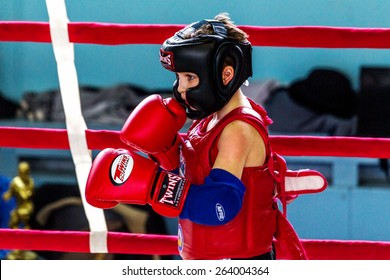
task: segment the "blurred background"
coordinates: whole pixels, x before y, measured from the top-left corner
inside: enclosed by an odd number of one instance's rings
[[[146,24],[187,24],[205,18],[212,18],[220,12],[228,12],[237,25],[272,26],[329,26],[352,27],[390,27],[390,19],[387,13],[390,7],[390,3],[385,0],[372,1],[364,0],[358,2],[351,0],[317,0],[313,1],[301,0],[285,1],[281,0],[269,1],[264,0],[230,1],[213,1],[201,0],[194,2],[186,2],[170,0],[165,1],[151,0],[147,2],[119,0],[110,1],[96,0],[87,0],[83,1],[66,1],[69,20],[73,22],[92,22]],[[78,44],[75,48],[76,64],[80,84],[88,85],[107,86],[118,83],[127,82],[152,89],[171,87],[173,75],[163,70],[158,61],[158,45],[105,46]],[[319,66],[330,66],[339,68],[351,78],[354,87],[358,87],[358,78],[361,65],[388,65],[390,61],[390,50],[344,49],[325,49],[267,48],[257,47],[254,51],[254,80],[272,78],[286,83],[307,74],[311,68]],[[46,90],[57,86],[57,73],[51,45],[31,43],[2,43],[0,45],[0,88],[6,95],[18,101],[26,90]],[[14,0],[0,3],[0,19],[6,21],[48,21],[45,0],[34,1]]]

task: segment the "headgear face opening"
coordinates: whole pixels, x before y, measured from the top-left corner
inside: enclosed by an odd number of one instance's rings
[[[186,99],[187,103],[182,99],[178,89],[179,82],[176,80],[173,85],[174,98],[186,108],[187,116],[192,119],[201,119],[221,109],[231,98],[239,88],[252,74],[252,48],[249,42],[241,43],[228,38],[226,28],[222,22],[213,20],[202,20],[191,25],[178,32],[172,37],[166,40],[163,44],[160,50],[160,61],[163,67],[174,72],[188,72],[195,73],[199,78],[199,83],[196,87],[188,89],[186,93]],[[233,61],[234,73],[233,79],[226,85],[223,84],[222,77],[222,73],[227,57]],[[205,24],[211,24],[215,33],[211,35],[201,35],[191,38],[186,39],[186,35],[194,32]],[[196,109],[196,110],[191,109],[190,106]]]

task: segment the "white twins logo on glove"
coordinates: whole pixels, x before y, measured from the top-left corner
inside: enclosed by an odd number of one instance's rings
[[[164,177],[163,183],[161,188],[160,188],[156,202],[176,208],[178,208],[182,202],[183,189],[185,185],[185,179],[172,173],[166,173]]]
[[[123,184],[129,177],[132,171],[134,165],[134,161],[132,157],[130,155],[126,154],[122,154],[118,156],[113,160],[110,170],[111,179],[113,183],[113,184],[118,186]]]

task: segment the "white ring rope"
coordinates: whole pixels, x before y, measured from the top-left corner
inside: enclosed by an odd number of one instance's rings
[[[77,74],[76,68],[74,62],[74,45],[69,41],[68,24],[68,19],[64,0],[46,0],[46,3],[49,16],[50,31],[53,49],[57,65],[61,96],[64,108],[68,136],[70,149],[75,166],[78,183],[86,216],[88,220],[91,232],[90,237],[90,251],[93,253],[104,253],[108,252],[107,245],[107,227],[103,210],[93,207],[86,202],[85,197],[85,189],[89,171],[92,164],[92,160],[91,153],[88,149],[85,132],[87,128],[85,121],[82,115]]]

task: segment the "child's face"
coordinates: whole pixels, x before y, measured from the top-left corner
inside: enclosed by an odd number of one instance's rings
[[[192,110],[196,110],[191,105],[187,103],[186,96],[186,94],[187,90],[195,87],[199,85],[199,78],[195,73],[187,72],[177,72],[176,74],[178,85],[178,91],[180,94],[182,99],[186,102],[188,106],[190,106]]]

